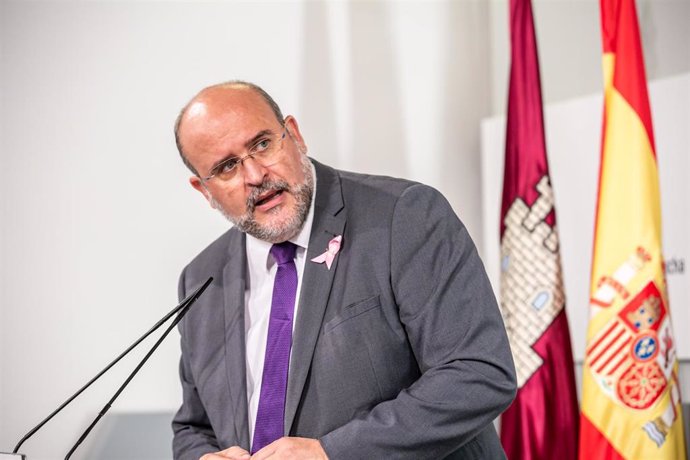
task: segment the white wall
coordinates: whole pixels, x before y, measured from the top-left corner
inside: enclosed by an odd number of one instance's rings
[[[602,87],[600,19],[598,0],[532,0],[538,45],[544,103],[559,102],[600,92]],[[637,0],[636,4],[642,37],[647,75],[650,81],[679,74],[690,70],[690,32],[687,26],[690,22],[690,0]],[[505,113],[510,53],[508,23],[509,13],[508,8],[509,0],[490,0],[491,45],[491,74],[492,112],[496,114]]]
[[[506,1],[315,2],[298,0],[269,2],[0,1],[0,450],[10,449],[20,436],[175,304],[177,273],[187,261],[227,226],[186,183],[187,174],[177,157],[170,127],[179,109],[201,86],[232,78],[243,78],[262,84],[288,112],[298,117],[314,158],[347,169],[400,175],[430,183],[445,193],[482,249],[483,242],[480,176],[480,119],[503,110],[506,92],[507,26]],[[536,1],[546,100],[563,99],[599,90],[598,12],[595,1]],[[652,72],[688,71],[687,1],[641,2],[642,31],[654,38],[646,50]],[[177,342],[173,336],[116,403],[114,412],[171,412],[178,403]],[[134,363],[129,360],[23,448],[33,460],[60,458]],[[86,458],[98,448],[86,445],[75,458]]]

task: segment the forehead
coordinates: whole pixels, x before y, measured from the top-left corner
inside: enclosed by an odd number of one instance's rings
[[[208,126],[221,122],[241,126],[251,122],[274,123],[278,121],[267,101],[251,88],[241,87],[222,87],[218,88],[212,88],[202,91],[190,104],[184,117],[188,123],[200,122]]]
[[[257,132],[267,129],[276,129],[280,124],[268,103],[258,94],[249,88],[212,88],[201,93],[190,103],[182,118],[179,130],[180,141],[188,155],[193,155],[198,148],[205,150],[220,142],[225,144],[235,142],[242,143],[254,136]]]

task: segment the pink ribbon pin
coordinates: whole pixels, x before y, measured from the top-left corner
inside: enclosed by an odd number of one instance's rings
[[[338,235],[329,241],[328,245],[328,249],[322,254],[310,260],[313,262],[320,263],[325,263],[329,271],[335,257],[339,251],[341,246],[342,236]]]

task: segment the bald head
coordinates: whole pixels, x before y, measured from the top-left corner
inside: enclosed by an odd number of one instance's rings
[[[196,129],[196,135],[204,135],[198,132],[200,128],[219,119],[225,113],[238,112],[238,107],[252,105],[258,110],[265,109],[270,110],[277,121],[282,125],[284,118],[280,108],[270,95],[257,85],[249,82],[235,80],[210,86],[202,90],[183,107],[175,122],[174,131],[177,148],[183,162],[194,175],[199,175],[198,171],[190,161],[184,147],[188,121],[192,121]],[[255,107],[262,104],[266,107]]]

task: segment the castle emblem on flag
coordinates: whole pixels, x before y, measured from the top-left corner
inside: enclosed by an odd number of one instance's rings
[[[505,229],[501,245],[501,267],[503,279],[501,285],[501,307],[514,358],[519,389],[536,372],[543,363],[543,359],[534,351],[533,346],[565,306],[565,300],[560,273],[557,232],[545,220],[553,208],[553,195],[548,176],[542,176],[536,186],[539,195],[530,208],[521,197],[514,200],[504,218]]]

